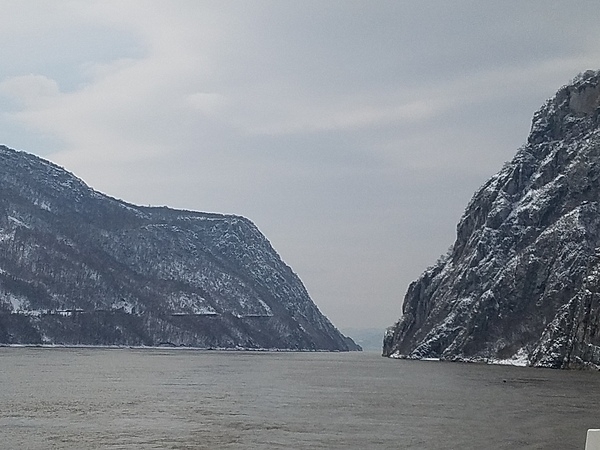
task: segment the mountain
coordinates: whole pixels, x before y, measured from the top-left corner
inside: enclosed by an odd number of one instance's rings
[[[363,351],[370,351],[381,352],[382,339],[384,334],[384,330],[377,328],[342,328],[341,330],[345,335],[350,337],[360,346]]]
[[[457,227],[456,241],[446,256],[427,270],[409,286],[404,300],[402,317],[385,335],[383,352],[385,356],[397,357],[517,363],[532,366],[560,368],[600,367],[600,71],[588,71],[575,78],[570,84],[563,87],[534,114],[529,138],[513,159],[479,189],[470,202]]]
[[[244,217],[132,205],[97,192],[63,169],[38,157],[0,146],[0,344],[25,344],[187,346],[207,348],[226,348],[348,351],[359,349],[354,342],[340,333],[313,303],[301,281],[283,261],[253,223]]]

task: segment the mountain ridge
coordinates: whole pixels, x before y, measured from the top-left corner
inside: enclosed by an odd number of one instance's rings
[[[456,241],[446,256],[427,270],[409,286],[403,303],[403,316],[384,336],[383,355],[396,357],[515,363],[553,368],[600,367],[598,298],[596,292],[600,286],[598,259],[600,250],[600,71],[586,71],[564,86],[534,114],[529,137],[512,160],[486,182],[473,196],[458,224]]]
[[[241,216],[180,210],[164,207],[137,206],[95,191],[78,178],[55,164],[33,155],[0,145],[0,253],[0,344],[130,345],[169,345],[208,348],[266,348],[300,350],[358,350],[357,346],[337,330],[312,301],[300,279],[281,259],[268,240],[251,221]]]

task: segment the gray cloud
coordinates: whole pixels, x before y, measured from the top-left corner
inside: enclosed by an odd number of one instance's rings
[[[454,239],[455,225],[474,190],[512,156],[526,138],[533,110],[578,72],[600,66],[598,15],[594,1],[515,2],[370,2],[362,1],[250,2],[142,1],[51,2],[0,2],[0,12],[7,23],[0,31],[0,59],[11,62],[0,67],[0,133],[5,144],[42,155],[66,167],[103,192],[140,204],[161,204],[190,209],[243,214],[254,221],[304,281],[315,301],[338,327],[385,327],[399,316],[402,297],[408,283],[447,249]]]

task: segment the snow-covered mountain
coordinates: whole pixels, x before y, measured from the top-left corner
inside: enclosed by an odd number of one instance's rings
[[[248,219],[237,216],[135,206],[99,193],[62,168],[30,154],[0,147],[0,344],[168,345],[210,348],[268,348],[302,350],[356,350],[357,346],[338,331],[314,304],[298,276],[281,260],[268,241]]]
[[[386,356],[416,358],[430,357],[452,360],[472,360],[514,363],[557,368],[600,367],[600,71],[587,71],[566,85],[535,114],[527,143],[519,149],[513,160],[487,182],[473,197],[457,227],[457,238],[449,253],[408,287],[403,306],[403,316],[385,335],[383,352]]]

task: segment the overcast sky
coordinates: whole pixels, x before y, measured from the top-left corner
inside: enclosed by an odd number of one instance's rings
[[[371,1],[51,1],[0,1],[0,143],[45,157],[74,173],[97,190],[133,203],[237,214],[251,218],[303,281],[316,304],[340,328],[382,328],[392,325],[400,316],[402,299],[408,285],[454,242],[456,225],[474,191],[511,158],[527,137],[533,112],[560,87],[581,71],[600,68],[600,11],[597,1]]]

